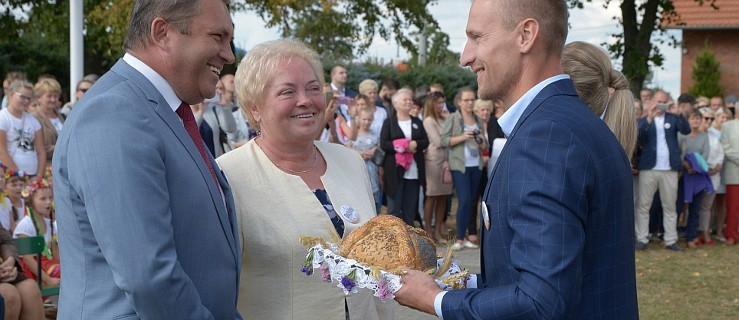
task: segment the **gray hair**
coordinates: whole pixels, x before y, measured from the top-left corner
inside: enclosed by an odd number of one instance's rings
[[[397,105],[399,102],[400,96],[403,94],[407,94],[412,100],[414,96],[414,93],[411,89],[407,88],[401,88],[392,96],[391,101],[393,105]]]

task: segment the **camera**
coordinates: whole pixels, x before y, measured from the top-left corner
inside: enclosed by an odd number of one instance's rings
[[[476,143],[481,144],[483,143],[483,141],[481,137],[479,136],[481,133],[482,132],[478,129],[476,129],[472,132]]]
[[[658,110],[667,111],[669,108],[670,104],[664,103],[658,103],[656,106],[656,107]]]

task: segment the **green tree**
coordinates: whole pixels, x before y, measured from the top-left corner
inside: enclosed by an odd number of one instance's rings
[[[234,8],[238,10],[253,10],[264,19],[268,27],[278,27],[284,37],[295,37],[308,43],[325,57],[349,59],[356,54],[366,53],[376,34],[387,41],[392,37],[405,49],[412,54],[417,54],[416,46],[406,31],[413,27],[420,29],[426,27],[430,29],[438,29],[438,24],[427,10],[427,6],[437,0],[269,0],[240,0],[233,3]]]
[[[435,29],[425,28],[423,35],[427,39],[426,61],[426,65],[459,65],[460,54],[452,51],[448,49],[450,41],[448,35],[439,29]],[[418,65],[419,56],[421,52],[412,53],[408,63],[414,66]]]
[[[0,0],[0,26],[0,30],[4,31],[0,39],[0,72],[4,74],[9,71],[16,70],[25,71],[32,81],[42,74],[52,74],[65,88],[69,88],[69,0],[50,1],[46,0]],[[101,0],[84,0],[85,63],[84,72],[102,74],[122,55],[123,50],[122,45],[123,35],[126,31],[132,0],[105,1]],[[69,91],[64,89],[63,93]]]
[[[459,88],[466,87],[477,88],[477,82],[476,76],[472,71],[467,68],[463,68],[455,64],[428,64],[424,67],[410,65],[406,71],[400,71],[396,67],[374,63],[365,63],[361,64],[351,64],[347,65],[348,73],[348,86],[352,88],[357,88],[359,83],[366,79],[372,79],[378,82],[378,86],[382,80],[392,78],[398,80],[402,86],[406,86],[417,87],[421,85],[429,85],[435,83],[440,83],[444,86],[447,97],[451,104],[451,99]],[[334,65],[336,61],[330,60],[324,60],[323,64],[326,69],[325,74],[328,80],[330,66]]]
[[[693,65],[692,74],[693,86],[688,90],[691,95],[698,96],[712,97],[717,96],[723,96],[723,89],[720,84],[721,75],[720,68],[720,64],[714,53],[710,49],[707,41],[704,48],[699,52]]]
[[[659,50],[658,45],[667,43],[674,47],[679,44],[674,37],[666,37],[663,23],[680,23],[680,18],[675,9],[672,0],[620,0],[621,17],[614,17],[622,26],[622,32],[610,35],[617,40],[613,43],[603,43],[614,57],[622,59],[623,72],[630,81],[631,90],[637,97],[650,70],[650,65],[661,68],[665,58]],[[583,8],[585,3],[592,3],[594,0],[567,0],[572,8]],[[719,9],[714,0],[693,0],[699,5],[709,4],[715,9]],[[613,0],[605,0],[602,7],[607,8]],[[656,31],[657,37],[652,36]]]
[[[268,27],[278,26],[284,37],[296,37],[305,41],[325,57],[345,60],[366,51],[376,34],[387,40],[392,37],[412,54],[416,52],[415,46],[406,33],[411,27],[437,29],[438,25],[425,8],[435,0],[234,0],[231,5],[233,10],[253,10],[264,19]],[[0,75],[12,70],[23,70],[33,80],[40,74],[47,73],[55,75],[66,89],[69,76],[69,0],[0,0],[0,30],[4,31],[0,39]],[[101,74],[108,70],[123,53],[122,41],[127,30],[132,0],[84,0],[85,72]],[[225,72],[234,72],[231,68]]]

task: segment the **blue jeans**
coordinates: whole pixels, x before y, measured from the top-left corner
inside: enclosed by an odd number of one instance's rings
[[[469,222],[469,216],[481,178],[482,172],[477,166],[473,167],[466,167],[464,173],[455,170],[451,170],[453,183],[458,199],[458,205],[456,221],[457,231],[457,240],[464,240]]]

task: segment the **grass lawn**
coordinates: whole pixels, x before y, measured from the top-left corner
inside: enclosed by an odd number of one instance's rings
[[[695,320],[739,320],[739,245],[727,246],[715,240],[716,246],[702,246],[697,249],[686,249],[682,253],[663,249],[658,242],[651,242],[645,251],[636,251],[637,284],[640,319],[647,320],[680,320],[684,319]],[[452,214],[446,222],[451,234],[456,227],[455,216],[457,201],[456,196],[452,203]],[[406,319],[427,319],[419,315],[419,318],[410,317]],[[383,214],[387,211],[383,206]],[[679,243],[685,247],[684,242]]]
[[[661,248],[658,243],[650,243],[645,251],[636,251],[637,281],[640,319],[739,319],[739,246],[727,246],[717,242],[716,246],[702,246],[697,249],[687,249],[683,252],[675,252]]]

